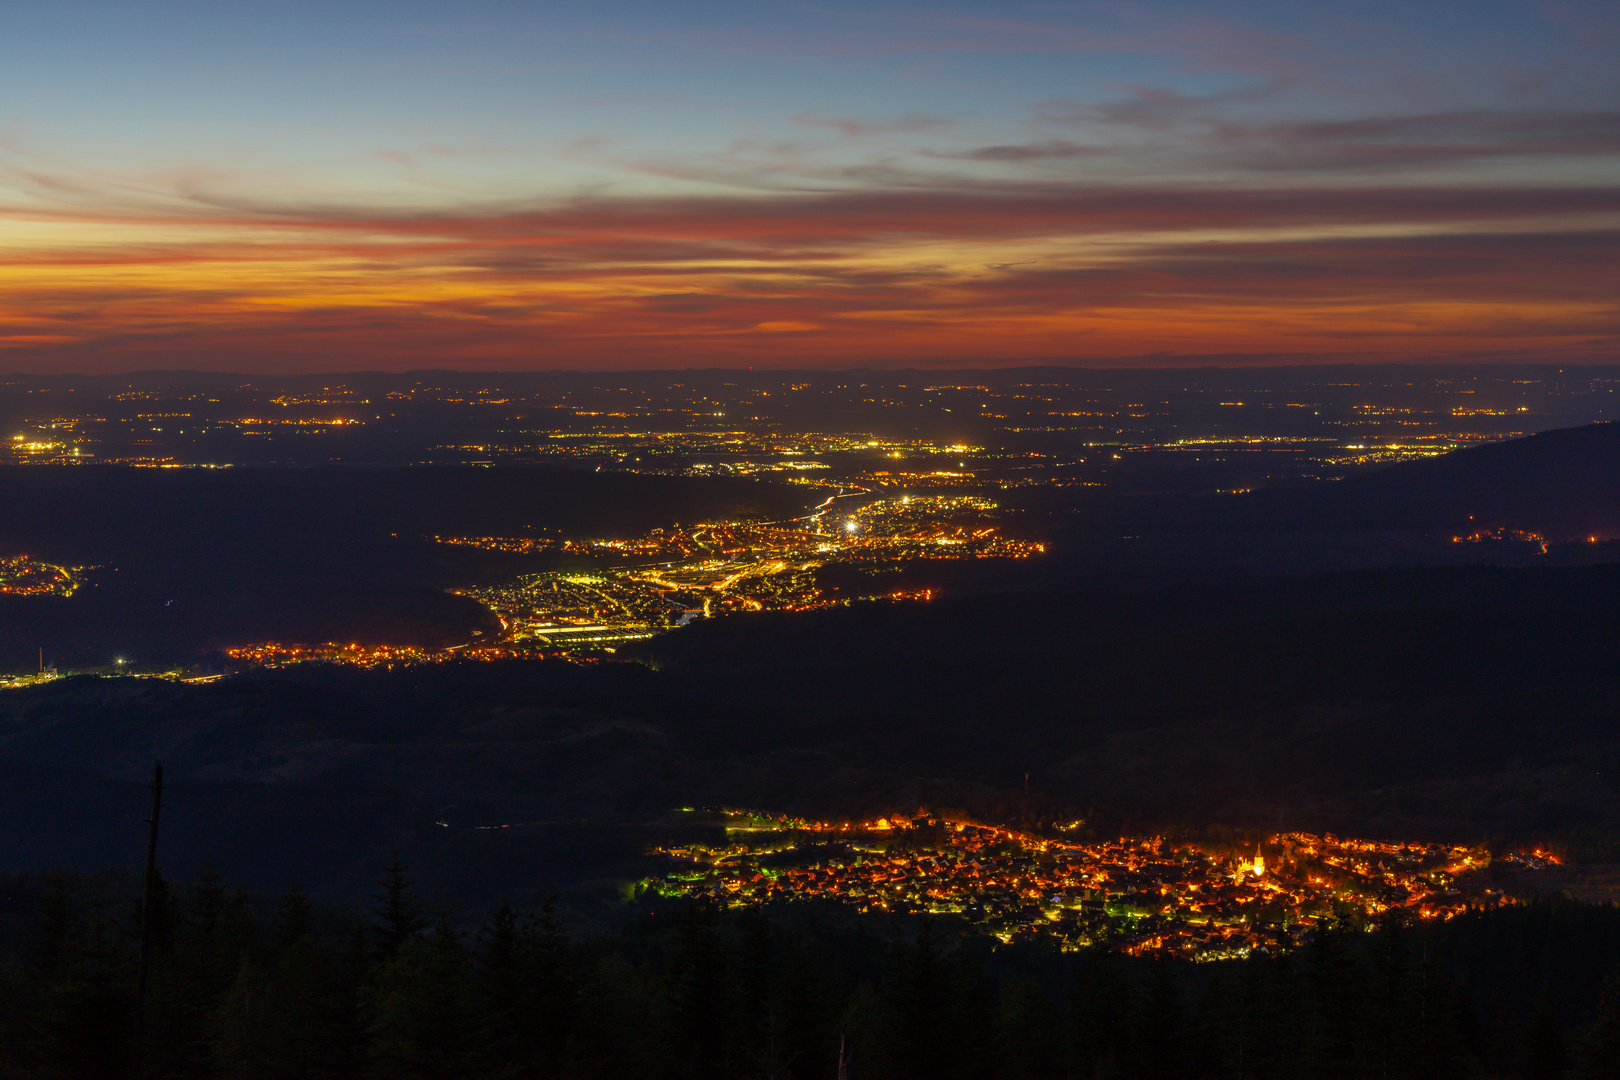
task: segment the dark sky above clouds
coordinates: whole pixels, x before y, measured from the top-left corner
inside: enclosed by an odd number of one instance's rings
[[[396,3],[66,2],[11,11],[0,44],[0,371],[101,371],[161,367],[280,371],[439,366],[481,368],[1131,363],[1541,359],[1565,363],[1620,360],[1620,7],[1607,3],[1083,3],[953,0],[907,3]]]

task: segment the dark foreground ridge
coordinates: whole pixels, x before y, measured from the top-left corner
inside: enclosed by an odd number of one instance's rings
[[[819,1078],[844,1074],[887,1080],[1132,1076],[1146,1078],[1505,1078],[1609,1076],[1620,1061],[1620,912],[1556,899],[1435,923],[1388,918],[1368,932],[1323,927],[1300,949],[1210,965],[1016,945],[992,951],[920,920],[870,934],[785,912],[655,904],[615,934],[577,939],[548,903],[529,913],[501,905],[473,926],[427,909],[402,863],[386,866],[367,903],[327,910],[294,890],[277,899],[248,897],[213,878],[159,889],[152,977],[137,1072],[127,879],[0,878],[7,956],[0,964],[0,1070],[16,1078],[213,1077],[655,1078]]]

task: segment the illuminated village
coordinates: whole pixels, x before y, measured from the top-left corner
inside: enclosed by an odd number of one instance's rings
[[[1227,959],[1290,948],[1309,939],[1324,923],[1362,929],[1389,911],[1421,919],[1445,919],[1467,910],[1512,904],[1513,899],[1485,885],[1482,872],[1494,859],[1486,849],[1436,844],[1399,844],[1285,832],[1250,847],[1221,850],[1149,837],[1101,841],[1035,835],[988,824],[927,815],[839,825],[733,809],[703,818],[724,824],[724,845],[657,848],[671,868],[640,886],[665,896],[707,899],[727,906],[832,901],[870,915],[935,915],[1004,942],[1046,940],[1066,950],[1097,946],[1135,954],[1166,952],[1197,961]],[[1559,863],[1556,856],[1536,850],[1499,857],[1520,869],[1539,870]],[[1080,822],[1052,831],[1075,832]]]
[[[0,557],[0,594],[31,596],[51,595],[69,597],[79,588],[85,568],[80,567],[65,567],[48,563],[32,558],[25,553],[9,557]]]

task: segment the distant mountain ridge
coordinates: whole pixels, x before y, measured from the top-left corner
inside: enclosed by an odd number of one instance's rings
[[[1160,590],[1178,585],[1230,583],[1337,572],[1432,566],[1542,566],[1602,563],[1620,560],[1620,424],[1602,423],[1556,430],[1394,465],[1307,487],[1268,487],[1248,493],[1148,496],[1102,492],[1075,507],[1048,514],[1053,523],[1049,558],[1007,567],[976,567],[952,581],[936,570],[937,590],[953,594]]]
[[[1341,510],[1361,509],[1376,517],[1402,516],[1411,524],[1443,524],[1464,528],[1471,519],[1476,529],[1514,528],[1538,532],[1557,542],[1582,539],[1595,535],[1604,540],[1620,534],[1620,425],[1604,422],[1579,427],[1555,429],[1516,439],[1474,447],[1349,478],[1324,495],[1324,501]]]

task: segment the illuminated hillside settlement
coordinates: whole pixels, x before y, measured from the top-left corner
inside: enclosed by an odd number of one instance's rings
[[[1075,840],[1038,836],[988,824],[930,815],[839,825],[735,809],[719,813],[727,839],[723,845],[658,848],[670,869],[640,886],[666,896],[701,898],[727,905],[831,901],[872,915],[938,915],[1005,942],[1045,939],[1067,950],[1099,945],[1134,954],[1165,951],[1193,960],[1217,960],[1288,948],[1310,937],[1323,923],[1360,929],[1385,912],[1432,920],[1515,902],[1486,884],[1482,872],[1494,859],[1486,849],[1438,844],[1401,844],[1284,832],[1246,849],[1219,851],[1153,837]],[[1557,864],[1556,856],[1536,850],[1501,855],[1496,859],[1531,871]]]

